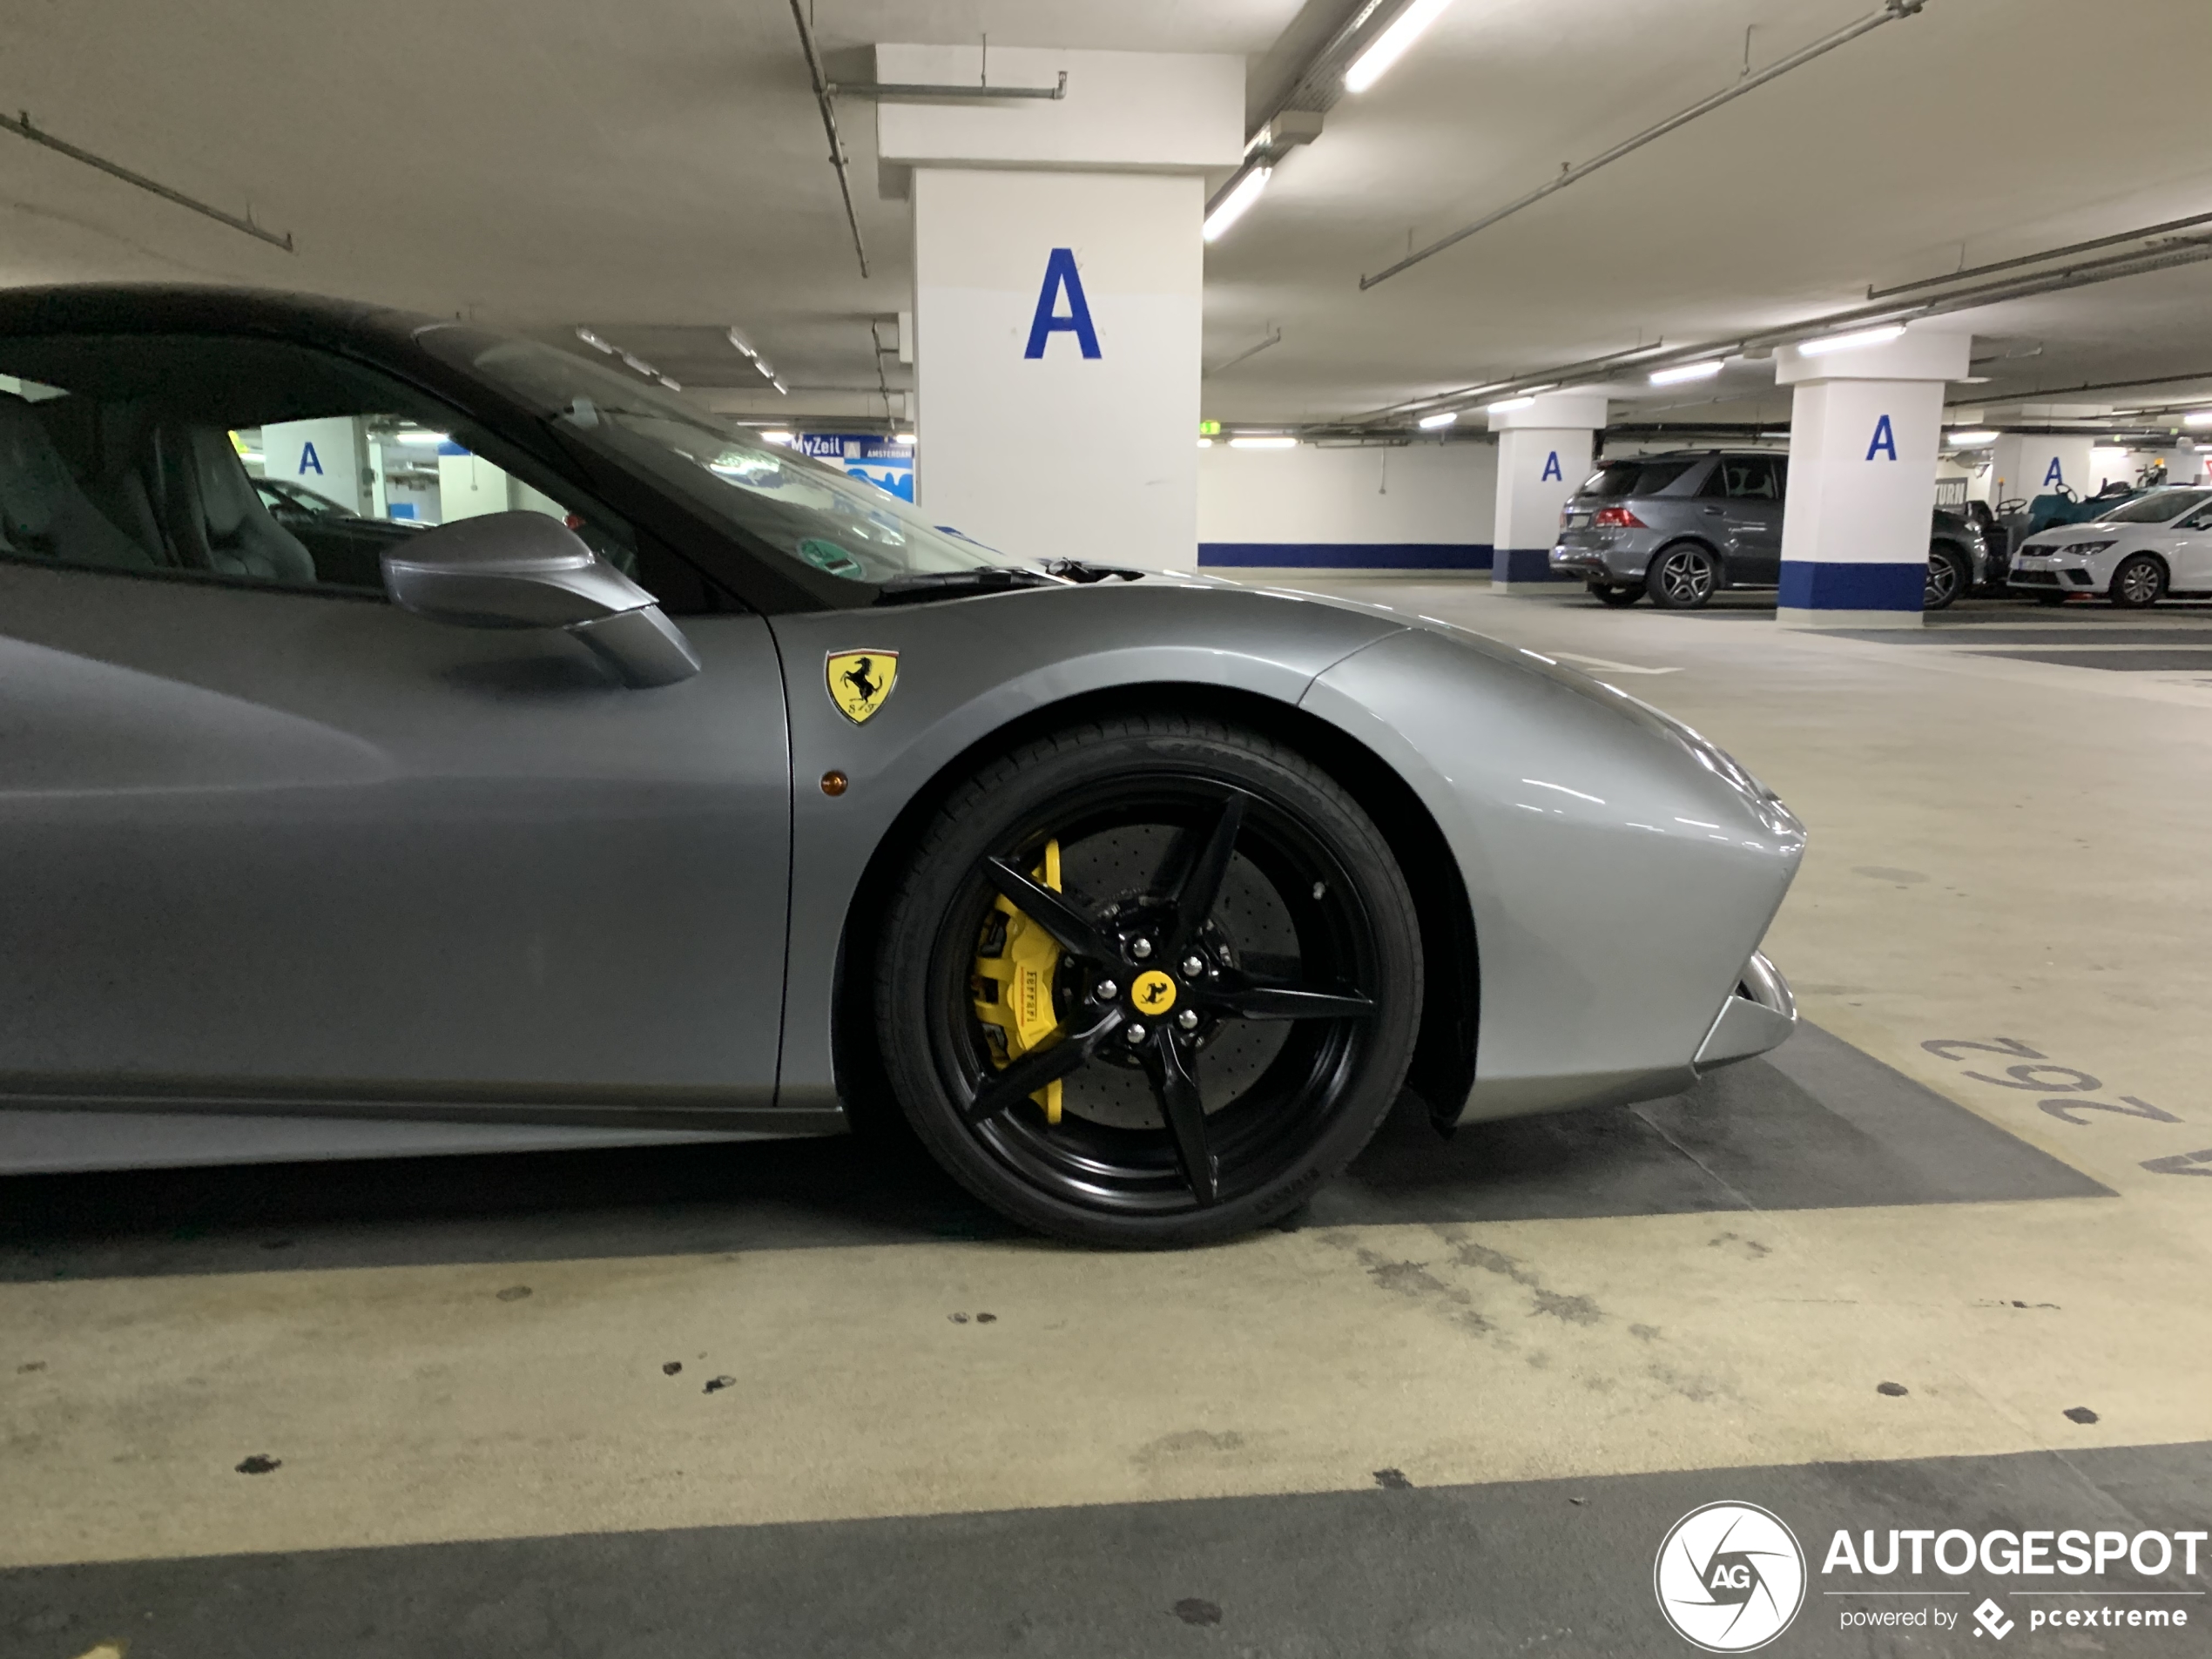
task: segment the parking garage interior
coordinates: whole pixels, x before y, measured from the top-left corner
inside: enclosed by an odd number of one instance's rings
[[[1804,826],[1804,861],[1757,948],[1788,977],[1796,1028],[1766,1053],[1563,1110],[1448,1109],[1408,1085],[1346,1168],[1249,1232],[1190,1248],[1121,1251],[1043,1236],[931,1160],[883,1067],[820,1030],[759,1061],[804,1132],[635,1133],[607,1113],[541,1135],[442,1109],[299,1127],[276,1093],[189,1105],[0,1080],[0,1655],[42,1659],[415,1656],[1834,1654],[2202,1651],[2212,1593],[2212,1103],[2202,1066],[2212,876],[2191,851],[2212,806],[2212,210],[2206,18],[2182,0],[1736,0],[1680,9],[1611,0],[645,0],[624,8],[45,7],[0,5],[0,393],[127,535],[52,408],[70,396],[13,340],[74,284],[303,293],[524,342],[736,435],[709,471],[802,455],[953,543],[1120,590],[1253,591],[1460,636],[1650,706],[1732,756]],[[382,392],[204,418],[213,466],[357,608],[453,527],[528,515],[663,598],[648,545],[515,450]],[[902,604],[833,638],[813,611],[790,741],[934,695]],[[154,631],[120,646],[0,607],[0,814],[44,812],[36,652],[185,662]],[[875,921],[730,937],[661,870],[671,960],[740,956],[758,983],[873,949]],[[1632,856],[1560,869],[1601,952],[1651,924],[1656,877]],[[1682,1530],[1722,1507],[1787,1535],[1768,1555],[1709,1530],[1689,1608],[1667,1575]],[[777,806],[794,861],[849,781],[810,765]],[[0,597],[38,550],[12,529],[16,426],[0,423]],[[1008,595],[981,595],[960,651],[1027,662]],[[20,954],[3,1023],[33,1053],[57,1018]],[[1,951],[30,954],[41,874],[0,879]],[[538,685],[511,664],[472,680],[513,734]],[[1599,1001],[1547,989],[1559,1029],[1598,1044]],[[131,916],[99,921],[119,966],[167,947]],[[1413,909],[1441,914],[1449,881],[1408,861]],[[808,582],[849,577],[834,546],[799,541]]]

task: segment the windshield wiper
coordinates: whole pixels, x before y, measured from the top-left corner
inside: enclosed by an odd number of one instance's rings
[[[1114,579],[1133,582],[1143,578],[1148,572],[1140,569],[1099,564],[1073,558],[1057,558],[1044,562],[1044,569],[1052,575],[1080,583],[1089,583]]]
[[[1065,579],[1030,567],[1000,566],[940,572],[913,573],[893,577],[883,583],[873,603],[880,605],[904,604],[1024,588],[1062,586]]]

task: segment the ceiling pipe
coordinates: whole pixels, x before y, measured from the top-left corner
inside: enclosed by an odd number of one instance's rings
[[[850,185],[847,158],[838,128],[833,100],[825,76],[813,34],[801,0],[791,0],[791,8],[799,32],[835,171],[855,253],[863,279],[871,274]]]
[[[2037,264],[2077,253],[2166,234],[2212,222],[2211,212],[1995,262],[1955,271],[1946,275],[1925,278],[1885,288],[1868,287],[1867,299],[1871,300]],[[2147,254],[2157,250],[2141,250]]]
[[[1416,411],[1498,399],[1570,381],[1593,378],[1599,368],[1642,358],[1642,368],[1655,369],[1706,358],[1761,352],[1851,328],[1887,322],[1903,323],[2212,260],[2212,237],[2182,239],[2181,244],[2088,261],[2052,271],[2006,277],[1917,303],[1865,306],[1723,341],[1709,341],[1673,348],[1654,347],[1533,371],[1521,376],[1385,408],[1353,419],[1372,423]]]
[[[0,115],[0,128],[50,149],[146,192],[289,253],[295,252],[291,233],[276,234],[252,220],[250,206],[246,217],[236,216],[35,127],[27,111],[22,111],[17,119]]]
[[[1885,0],[1881,8],[1786,57],[1618,144],[1588,162],[1563,169],[1560,175],[1505,206],[1443,237],[1374,274],[1361,276],[1358,285],[1363,292],[1467,239],[1697,118],[1886,24],[1919,14],[1928,0]]]

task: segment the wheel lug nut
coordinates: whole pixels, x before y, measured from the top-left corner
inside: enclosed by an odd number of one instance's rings
[[[1199,1022],[1199,1016],[1196,1010],[1186,1008],[1177,1015],[1177,1022],[1179,1027],[1185,1031],[1194,1030]]]
[[[1193,954],[1184,958],[1180,965],[1182,973],[1187,977],[1194,977],[1200,974],[1206,966],[1204,959],[1198,954]]]
[[[1096,999],[1101,1001],[1110,1001],[1117,995],[1119,988],[1116,983],[1111,979],[1106,979],[1099,981],[1096,987],[1094,995]]]
[[[1148,939],[1140,938],[1134,941],[1130,948],[1132,955],[1140,960],[1150,959],[1154,948],[1151,941]]]
[[[1146,1028],[1141,1023],[1133,1022],[1126,1028],[1125,1035],[1127,1042],[1132,1044],[1141,1043],[1148,1035]]]

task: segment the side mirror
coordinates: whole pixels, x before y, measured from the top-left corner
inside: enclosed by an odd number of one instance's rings
[[[567,528],[544,514],[517,510],[463,519],[408,539],[402,551],[387,551],[381,560],[386,592],[395,606],[430,619],[470,627],[562,630],[582,642],[634,688],[673,685],[698,672],[701,663],[688,642],[646,591],[601,558]]]

